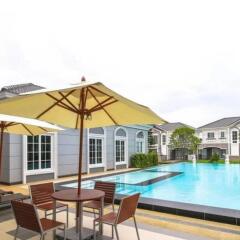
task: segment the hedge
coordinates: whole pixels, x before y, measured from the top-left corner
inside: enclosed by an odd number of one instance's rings
[[[140,168],[144,168],[154,166],[158,164],[158,158],[156,153],[154,152],[150,152],[146,154],[140,153],[135,154],[131,156],[131,166],[133,167]]]

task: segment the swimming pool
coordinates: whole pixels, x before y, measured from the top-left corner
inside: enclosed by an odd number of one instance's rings
[[[141,197],[153,199],[157,199],[171,201],[194,204],[220,208],[224,208],[240,210],[240,164],[209,164],[175,163],[177,164],[162,165],[144,170],[105,177],[97,178],[93,180],[84,181],[82,185],[85,188],[93,188],[94,184],[94,180],[117,182],[117,193],[126,195],[141,192]],[[77,187],[77,183],[67,183],[61,186],[75,188]],[[140,184],[143,182],[148,183],[144,185]],[[158,181],[150,181],[153,179]]]

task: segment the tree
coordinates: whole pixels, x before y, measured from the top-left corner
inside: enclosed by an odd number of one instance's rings
[[[170,138],[170,147],[173,149],[180,149],[181,151],[181,156],[184,161],[184,152],[186,151],[196,155],[197,153],[198,146],[201,142],[201,141],[195,134],[195,130],[191,128],[187,127],[176,128],[175,130],[172,134]]]

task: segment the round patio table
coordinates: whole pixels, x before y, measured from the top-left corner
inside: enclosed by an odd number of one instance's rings
[[[93,233],[88,232],[90,231],[85,232],[85,236],[84,237],[83,230],[83,202],[87,201],[96,200],[100,200],[102,206],[100,212],[100,218],[103,214],[104,198],[105,194],[104,192],[100,190],[90,189],[81,189],[79,195],[77,189],[71,189],[67,190],[63,190],[53,193],[52,195],[54,207],[53,214],[53,219],[56,220],[56,201],[71,202],[75,202],[76,204],[76,227],[74,230],[74,234],[72,229],[71,233],[67,236],[67,239],[77,239],[81,240],[88,237]],[[100,234],[102,234],[102,226],[100,226]]]

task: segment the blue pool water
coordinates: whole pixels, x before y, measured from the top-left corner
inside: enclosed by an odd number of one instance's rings
[[[227,208],[240,210],[240,164],[207,164],[177,163],[178,164],[163,165],[151,168],[146,171],[144,170],[95,179],[96,180],[117,182],[117,193],[124,194],[132,194],[136,192],[140,192],[142,197],[174,201],[217,207]],[[135,185],[147,180],[153,179],[170,173],[171,172],[182,172],[179,175],[162,180],[155,183],[144,186]],[[91,180],[83,182],[82,186],[86,188],[92,188],[94,184],[94,181]],[[75,183],[62,185],[66,187],[77,187],[77,183]]]

